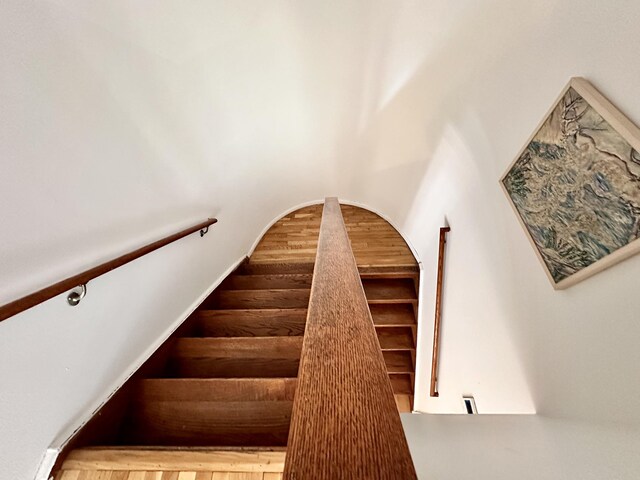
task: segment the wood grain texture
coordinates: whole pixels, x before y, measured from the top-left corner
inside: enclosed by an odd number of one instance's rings
[[[243,309],[221,310],[199,310],[191,316],[199,325],[199,331],[202,336],[217,337],[282,336],[299,336],[303,335],[306,322],[307,308],[296,308],[292,309]]]
[[[76,470],[66,470],[56,477],[56,480],[278,480],[282,479],[282,474],[273,472],[219,472],[175,471],[128,471],[120,470],[116,471]]]
[[[258,244],[251,256],[250,264],[271,263],[306,263],[313,264],[315,259],[322,209],[322,205],[312,205],[290,213],[274,223]]]
[[[341,205],[341,210],[352,248],[358,267],[382,266],[401,267],[416,267],[417,263],[410,249],[402,237],[395,228],[379,215],[365,209],[348,205]]]
[[[417,296],[414,281],[410,279],[364,279],[363,284],[367,300],[370,304],[379,303],[417,303]]]
[[[413,383],[410,374],[390,374],[390,379],[392,384],[393,390],[396,395],[400,394],[409,395],[413,394]]]
[[[310,291],[309,289],[255,289],[253,290],[216,290],[209,299],[204,302],[203,306],[220,309],[246,309],[257,308],[261,309],[270,308],[307,308]]]
[[[177,378],[175,379],[145,379],[140,381],[134,393],[134,397],[136,402],[171,401],[207,401],[212,402],[282,400],[293,401],[297,380],[293,378],[195,378],[191,379]]]
[[[91,447],[74,450],[70,453],[62,467],[62,472],[73,471],[109,470],[144,471],[150,472],[161,471],[256,472],[282,472],[284,467],[285,453],[284,448],[222,450],[214,448],[191,448],[187,449],[173,448],[141,448],[119,447]]]
[[[410,327],[377,327],[376,330],[381,349],[384,351],[389,350],[414,350],[415,348],[412,330]]]
[[[414,310],[411,304],[377,304],[369,305],[375,326],[410,326],[416,324]]]
[[[247,290],[256,289],[287,289],[306,288],[311,288],[312,274],[273,274],[251,275],[242,275],[236,274],[229,277],[223,282],[220,288],[225,289]]]
[[[174,376],[188,378],[199,377],[203,378],[220,377],[296,377],[302,345],[302,337],[296,336],[280,336],[276,337],[182,338],[177,340],[169,366],[169,373]]]
[[[395,399],[398,410],[401,413],[410,413],[412,410],[413,397],[410,395],[396,394]]]
[[[0,321],[8,318],[56,296],[88,282],[95,278],[156,250],[204,228],[207,228],[218,221],[214,217],[205,221],[142,247],[73,276],[68,278],[21,298],[0,307]]]
[[[297,390],[292,415],[284,477],[290,480],[313,479],[350,479],[354,478],[417,479],[400,420],[392,389],[347,234],[337,199],[331,198],[325,201],[307,322],[301,359]]]
[[[388,268],[417,269],[417,263],[410,249],[402,237],[393,226],[377,214],[355,206],[341,205],[341,211],[358,267],[367,268]],[[312,205],[293,212],[278,220],[265,234],[252,254],[250,263],[253,265],[275,263],[307,263],[312,264],[315,260],[322,213],[322,205]]]
[[[405,373],[412,374],[414,371],[413,361],[410,351],[383,351],[383,357],[386,364],[387,371],[390,373]]]
[[[211,401],[201,400],[199,401],[148,401],[136,403],[132,406],[130,417],[123,435],[123,443],[136,445],[227,446],[286,446],[292,407],[292,401]]]

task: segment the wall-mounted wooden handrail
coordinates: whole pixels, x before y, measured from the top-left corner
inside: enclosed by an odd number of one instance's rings
[[[4,320],[43,302],[60,294],[85,284],[95,278],[130,262],[136,259],[199,230],[202,236],[208,231],[208,227],[216,223],[218,219],[210,218],[210,219],[149,244],[78,274],[61,281],[21,298],[4,305],[0,307],[0,321]]]
[[[430,392],[430,397],[438,397],[439,395],[437,388],[440,341],[441,310],[442,306],[442,298],[445,252],[446,238],[446,234],[450,231],[450,227],[440,227],[439,244],[438,268],[437,277],[437,284],[435,306],[434,335],[433,340]]]
[[[289,480],[337,479],[417,479],[394,398],[393,392],[338,202],[337,198],[327,198],[324,205],[303,345],[299,369],[298,383],[293,408],[283,478]]]

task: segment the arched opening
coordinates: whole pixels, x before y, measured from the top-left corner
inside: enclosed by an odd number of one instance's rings
[[[418,270],[418,264],[411,250],[399,232],[387,221],[375,213],[360,207],[342,204],[341,208],[346,227],[351,241],[353,252],[360,271]],[[323,205],[322,203],[301,208],[287,214],[274,223],[263,236],[251,255],[250,262],[256,264],[285,263],[313,263],[315,259]]]

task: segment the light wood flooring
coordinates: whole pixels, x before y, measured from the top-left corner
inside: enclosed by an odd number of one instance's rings
[[[281,480],[284,466],[285,450],[257,451],[230,451],[210,449],[154,449],[110,447],[112,448],[86,448],[75,450],[69,456],[56,480]]]
[[[417,263],[411,251],[402,237],[387,221],[370,211],[353,206],[341,205],[342,212],[358,267],[379,267],[416,268]],[[323,205],[312,205],[292,212],[276,222],[267,232],[257,246],[251,257],[251,263],[311,263],[315,261]]]

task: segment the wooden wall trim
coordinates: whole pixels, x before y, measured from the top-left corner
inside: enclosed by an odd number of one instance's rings
[[[206,229],[218,221],[214,217],[205,221],[146,245],[135,250],[68,278],[46,287],[40,290],[8,303],[0,307],[0,321],[4,320],[67,291],[87,283],[93,279],[130,262],[197,231]]]
[[[387,479],[417,479],[395,402],[392,389],[338,202],[337,198],[327,198],[324,207],[298,379],[298,385],[294,403],[283,478],[291,480],[310,479],[374,478]]]

